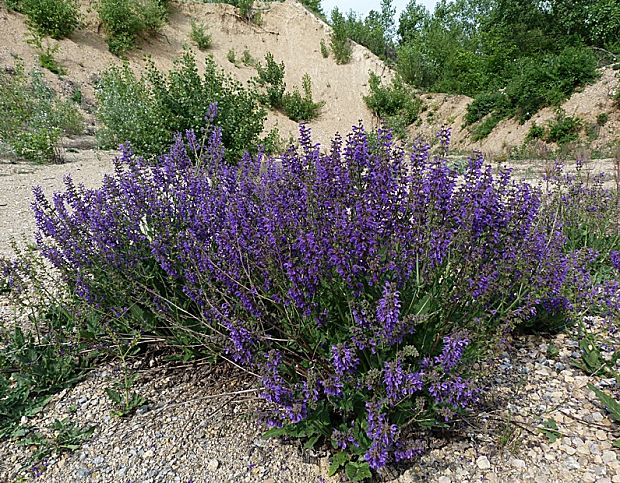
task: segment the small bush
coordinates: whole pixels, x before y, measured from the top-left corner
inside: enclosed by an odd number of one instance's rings
[[[96,92],[98,104],[96,116],[101,126],[97,134],[102,147],[113,148],[128,141],[136,152],[151,158],[166,150],[173,141],[175,133],[206,126],[208,122],[206,118],[210,103],[217,100],[220,111],[217,123],[224,128],[223,141],[227,149],[227,159],[232,162],[237,160],[245,150],[257,144],[266,114],[259,104],[258,94],[243,88],[241,84],[219,70],[213,60],[206,58],[204,75],[200,76],[195,57],[189,52],[185,52],[175,63],[175,67],[166,75],[150,64],[142,78],[138,80],[128,66],[113,67],[104,73]]]
[[[60,47],[59,43],[53,44],[46,41],[44,46],[44,41],[40,34],[35,32],[31,38],[26,41],[37,50],[39,61],[39,65],[53,73],[61,76],[66,74],[66,70],[63,66],[59,64],[55,57]]]
[[[49,36],[55,39],[61,39],[70,36],[73,31],[79,27],[80,22],[79,7],[76,0],[22,0],[20,4],[20,10],[27,15],[29,26],[35,31],[44,36]]]
[[[61,134],[73,134],[81,132],[83,128],[83,122],[78,110],[72,102],[59,99],[45,83],[40,72],[33,72],[28,76],[25,72],[22,64],[17,64],[15,74],[0,72],[0,110],[3,114],[0,118],[0,139],[5,143],[19,156],[31,161],[41,163],[59,160],[58,144]]]
[[[206,50],[210,48],[212,44],[212,40],[211,35],[206,32],[206,26],[202,23],[198,23],[192,20],[191,25],[191,29],[190,38],[196,45],[200,50]]]
[[[351,61],[352,53],[352,46],[348,36],[345,19],[337,8],[332,11],[331,20],[332,32],[330,38],[330,46],[335,60],[337,64],[347,64]]]
[[[545,128],[533,122],[530,128],[526,137],[526,141],[543,139],[545,136]]]
[[[591,50],[585,47],[567,47],[558,54],[549,54],[540,59],[525,59],[518,67],[520,74],[512,79],[506,87],[506,94],[510,98],[518,119],[522,122],[528,119],[543,107],[558,105],[573,93],[575,89],[593,81],[598,77],[596,57]]]
[[[241,59],[242,64],[246,66],[247,67],[255,67],[257,63],[257,62],[252,56],[249,50],[245,48],[242,54],[242,61]]]
[[[37,329],[27,330],[17,325],[14,329],[0,332],[0,432],[0,441],[13,435],[16,430],[28,433],[28,427],[19,428],[21,418],[36,413],[47,403],[49,396],[80,381],[100,353],[92,349],[94,337],[88,343],[87,324],[82,324],[86,315],[92,315],[92,311],[82,304],[82,317],[68,307],[76,307],[75,300],[71,300],[66,286],[49,269],[41,255],[30,249],[16,251],[17,258],[13,260],[0,258],[0,287],[6,281],[6,294],[20,314],[26,314]],[[53,286],[59,290],[53,291],[48,290]]]
[[[263,103],[275,109],[280,109],[282,106],[283,98],[286,87],[284,80],[285,72],[285,67],[283,61],[279,64],[276,62],[271,52],[267,52],[265,56],[265,64],[256,63],[257,76],[255,82],[261,92],[261,99]]]
[[[506,88],[498,92],[495,88],[477,95],[467,109],[465,124],[470,125],[493,113],[492,119],[501,119],[515,116],[522,124],[541,109],[548,106],[558,106],[578,88],[595,80],[598,76],[596,56],[587,47],[567,47],[559,53],[551,53],[539,58],[521,58],[515,68],[516,74],[508,80]],[[477,130],[485,131],[485,129],[477,128]]]
[[[231,63],[236,66],[237,64],[236,54],[234,49],[231,48],[227,53],[227,60]]]
[[[609,115],[606,113],[599,113],[596,119],[597,125],[602,127],[603,126],[607,123],[609,119]]]
[[[472,127],[471,132],[471,137],[474,142],[476,142],[486,138],[501,121],[502,117],[496,114],[492,114],[485,118],[474,126]]]
[[[563,145],[569,142],[575,141],[579,138],[579,134],[583,126],[583,121],[576,117],[566,116],[562,111],[558,111],[555,118],[548,123],[544,140],[548,142],[554,142],[560,145]]]
[[[369,83],[370,93],[363,98],[367,106],[377,117],[383,121],[400,136],[404,136],[406,127],[414,123],[417,119],[420,113],[422,106],[422,102],[412,88],[404,83],[400,77],[395,77],[389,86],[382,85],[380,76],[371,71],[369,79]]]
[[[242,17],[248,22],[250,22],[259,25],[261,24],[261,16],[260,11],[256,9],[254,0],[236,0],[229,2],[238,8],[239,14]]]
[[[489,114],[492,113],[502,116],[510,116],[511,109],[509,100],[505,94],[501,92],[492,92],[488,93],[484,93],[476,97],[467,107],[467,112],[465,118],[465,125],[467,126],[475,123],[479,121]]]
[[[600,132],[601,126],[597,125],[599,124],[594,124],[590,123],[585,126],[585,131],[587,139],[590,142],[594,141],[599,138]]]
[[[584,125],[581,119],[574,117],[566,116],[562,110],[558,110],[554,119],[548,121],[545,126],[540,126],[535,123],[533,123],[526,137],[526,141],[535,140],[539,139],[551,143],[555,143],[562,145],[575,141],[579,138],[579,134]],[[599,126],[594,125],[595,128]]]
[[[292,120],[296,122],[303,121],[308,122],[318,117],[321,108],[325,102],[314,102],[312,98],[312,89],[310,76],[305,74],[302,80],[303,96],[296,87],[292,93],[285,93],[282,99],[282,108],[285,114]]]
[[[329,56],[329,49],[325,43],[323,39],[321,39],[320,44],[320,51],[323,58],[328,58]]]
[[[139,35],[155,33],[163,26],[167,18],[166,3],[156,0],[99,0],[97,7],[98,13],[107,36],[108,49],[115,55],[121,56],[134,47]]]

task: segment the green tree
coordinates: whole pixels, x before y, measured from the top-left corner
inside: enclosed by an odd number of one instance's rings
[[[416,0],[411,0],[404,9],[399,18],[399,24],[397,29],[398,39],[400,44],[404,44],[416,40],[420,35],[426,24],[430,19],[430,15],[426,8],[422,5],[419,5]]]

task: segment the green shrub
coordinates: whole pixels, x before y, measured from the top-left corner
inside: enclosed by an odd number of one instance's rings
[[[302,121],[310,121],[318,117],[321,108],[325,102],[314,102],[312,98],[312,89],[310,75],[304,74],[302,82],[303,96],[296,87],[292,93],[285,93],[282,99],[282,107],[285,114],[292,120],[297,122]]]
[[[237,65],[236,54],[234,49],[229,49],[229,51],[227,53],[227,59],[228,61],[236,66]]]
[[[474,96],[480,93],[484,86],[488,85],[489,81],[485,68],[484,61],[476,53],[460,49],[452,53],[444,68],[444,75],[434,83],[433,90],[440,92],[448,92],[470,96]]]
[[[412,87],[407,85],[399,76],[395,77],[389,85],[385,86],[382,85],[380,76],[373,72],[370,72],[369,83],[370,93],[363,98],[367,106],[375,115],[393,129],[397,135],[403,137],[405,133],[405,128],[416,121],[422,109],[422,103]]]
[[[22,64],[18,64],[14,74],[0,72],[0,110],[3,114],[0,118],[0,139],[6,144],[19,156],[31,161],[41,163],[59,160],[58,142],[62,134],[76,134],[83,130],[83,121],[74,103],[60,99],[55,94],[45,83],[41,74],[36,71],[26,75]]]
[[[81,88],[79,86],[75,86],[73,89],[71,94],[69,98],[70,100],[79,106],[82,104],[83,96]]]
[[[27,15],[29,26],[35,31],[45,36],[49,36],[55,39],[60,39],[70,36],[73,31],[78,28],[80,22],[79,18],[79,7],[76,0],[22,0],[19,5],[21,11]]]
[[[506,93],[509,98],[519,120],[523,122],[528,119],[543,107],[558,105],[573,93],[575,89],[595,80],[598,76],[596,57],[589,48],[582,47],[567,47],[558,54],[549,54],[540,59],[533,58],[524,60],[517,67],[520,73],[509,82],[506,88]]]
[[[479,121],[492,112],[493,112],[508,116],[510,111],[510,101],[504,93],[500,92],[485,92],[476,97],[467,107],[467,112],[465,118],[465,126],[470,125]]]
[[[396,69],[400,76],[408,83],[419,88],[429,89],[435,82],[439,74],[437,65],[421,48],[413,43],[408,43],[399,46],[396,53],[397,57],[397,62]]]
[[[531,126],[526,137],[526,141],[543,139],[545,136],[545,128],[542,126],[538,125],[534,122]]]
[[[77,318],[71,316],[67,303],[68,291],[44,262],[40,254],[33,249],[17,250],[19,261],[0,258],[0,287],[4,285],[6,295],[20,314],[26,314],[35,327],[29,330],[18,325],[12,330],[0,331],[0,416],[0,440],[12,435],[19,426],[22,417],[35,413],[45,405],[49,396],[78,382],[91,364],[96,351],[89,351],[86,342],[80,339],[86,332],[77,329]],[[10,269],[11,273],[7,281],[3,280]],[[50,286],[58,287],[57,291],[49,291]],[[84,314],[90,312],[85,306]]]
[[[329,49],[325,43],[326,42],[322,39],[321,38],[320,45],[320,51],[323,58],[328,58],[329,56]]]
[[[557,110],[555,118],[548,121],[544,127],[533,123],[526,137],[526,141],[535,140],[539,139],[551,143],[555,143],[563,145],[576,140],[579,138],[579,134],[584,125],[582,120],[576,117],[566,116],[562,110]],[[597,134],[591,140],[596,139]],[[595,128],[599,126],[594,125]]]
[[[471,137],[474,142],[476,142],[486,138],[501,121],[502,117],[496,114],[492,114],[487,117],[474,126],[471,130]]]
[[[22,1],[24,0],[3,0],[3,2],[7,9],[10,11],[22,12]]]
[[[352,53],[352,46],[348,36],[345,19],[337,8],[332,11],[331,20],[332,32],[330,38],[330,46],[336,62],[338,64],[347,64],[351,61]]]
[[[549,121],[545,135],[544,140],[548,142],[554,142],[560,145],[575,141],[579,138],[579,133],[583,126],[583,121],[576,117],[566,116],[563,111],[559,110],[556,115],[555,119]]]
[[[242,17],[247,21],[259,25],[262,23],[260,12],[255,8],[255,4],[254,0],[237,0],[228,2],[234,5],[238,8],[239,14]]]
[[[300,0],[300,3],[320,18],[324,20],[326,19],[325,15],[322,9],[321,2],[320,0]]]
[[[37,52],[39,60],[39,65],[53,73],[61,76],[66,74],[66,69],[56,60],[55,56],[61,45],[57,43],[53,44],[46,41],[44,46],[44,41],[41,35],[37,32],[33,32],[33,36],[27,40],[27,43],[34,47]]]
[[[286,88],[286,83],[284,82],[285,68],[283,61],[279,64],[275,61],[272,53],[268,51],[265,57],[265,64],[256,63],[257,77],[255,81],[260,90],[261,102],[275,109],[280,109],[282,106],[284,93]]]
[[[158,31],[164,24],[167,18],[166,3],[158,0],[99,0],[97,8],[101,21],[107,35],[108,48],[113,55],[121,56],[134,47],[138,36],[144,34],[152,34]]]
[[[597,124],[588,123],[585,128],[587,139],[590,142],[594,141],[599,138],[601,126]]]
[[[521,124],[541,109],[548,106],[557,106],[573,93],[575,89],[595,80],[598,76],[596,58],[590,49],[583,47],[567,47],[558,54],[548,54],[540,58],[524,58],[518,61],[515,70],[516,74],[510,78],[506,87],[501,92],[496,89],[480,93],[468,106],[464,125],[474,124],[492,113],[492,118],[498,121],[516,115]],[[486,121],[484,127],[474,128],[482,134],[494,122]]]
[[[242,64],[246,66],[247,67],[255,67],[257,63],[257,62],[252,56],[248,49],[244,49],[241,60]]]
[[[175,62],[175,66],[167,75],[159,71],[151,62],[142,78],[138,79],[127,65],[111,68],[104,73],[96,91],[98,104],[97,118],[101,126],[97,134],[100,144],[107,148],[114,148],[128,140],[136,152],[152,158],[164,152],[173,140],[174,134],[191,128],[198,129],[206,125],[206,116],[210,102],[217,102],[219,111],[217,124],[223,128],[223,140],[227,150],[227,160],[236,161],[248,147],[258,142],[266,114],[259,104],[257,94],[242,87],[240,83],[220,71],[213,60],[206,59],[204,75],[200,76],[194,55],[187,51]]]
[[[206,50],[210,48],[212,44],[212,39],[210,34],[206,32],[206,27],[204,23],[198,23],[192,20],[191,25],[191,31],[190,36],[191,40],[195,43],[200,50]]]
[[[607,123],[609,119],[609,115],[606,113],[599,113],[596,119],[598,127],[599,126],[603,126]]]

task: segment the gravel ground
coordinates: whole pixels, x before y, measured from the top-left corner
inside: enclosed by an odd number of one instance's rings
[[[70,140],[65,140],[65,151],[63,156],[67,164],[35,165],[31,163],[12,161],[0,158],[0,255],[7,255],[11,253],[10,243],[13,238],[20,240],[23,234],[30,235],[33,231],[35,224],[31,214],[32,190],[33,185],[40,185],[47,195],[52,193],[63,188],[63,178],[66,173],[70,173],[76,183],[83,183],[89,187],[94,187],[100,184],[103,175],[112,171],[112,160],[115,154],[111,151],[98,151],[93,148],[95,142],[92,138],[86,136]]]
[[[263,428],[255,418],[262,405],[256,397],[254,381],[236,369],[225,366],[192,365],[180,368],[160,367],[144,359],[135,388],[149,403],[128,419],[111,416],[112,404],[103,390],[123,375],[118,365],[111,364],[92,371],[80,384],[55,396],[40,414],[23,422],[47,429],[54,420],[67,417],[81,425],[95,425],[94,435],[72,454],[51,457],[38,481],[61,482],[312,482],[339,481],[327,477],[328,453],[302,451],[296,443],[261,439]],[[620,437],[620,427],[611,421],[586,386],[589,382],[618,393],[614,381],[587,376],[571,365],[580,354],[574,332],[550,337],[520,336],[500,358],[487,382],[482,412],[461,422],[458,432],[428,435],[429,452],[411,464],[394,468],[380,476],[382,480],[405,483],[421,481],[440,482],[620,482],[620,450],[612,448],[612,442]],[[111,166],[109,152],[99,157],[92,151],[75,155],[71,164],[40,167],[0,164],[0,253],[9,251],[8,238],[33,228],[28,212],[30,184],[40,183],[47,191],[61,186],[63,173],[71,171],[77,180],[94,186]],[[32,450],[7,441],[0,443],[0,480],[9,482],[35,479],[29,469],[19,472]],[[553,444],[537,428],[550,417],[557,422],[561,436]],[[600,324],[592,322],[594,332],[604,335],[612,348],[620,345]],[[0,306],[0,323],[10,320],[11,310]],[[559,348],[559,355],[549,357],[549,345]]]

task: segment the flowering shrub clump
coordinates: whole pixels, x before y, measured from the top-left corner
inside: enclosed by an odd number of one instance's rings
[[[344,467],[349,478],[360,479],[392,462],[410,459],[424,450],[417,433],[423,428],[445,425],[476,403],[481,393],[471,363],[485,358],[508,330],[535,317],[566,315],[570,309],[571,258],[565,251],[565,237],[558,219],[542,215],[542,191],[512,179],[508,170],[495,176],[480,156],[473,156],[462,178],[448,166],[444,156],[432,156],[428,144],[417,144],[409,155],[395,144],[389,131],[379,130],[370,142],[368,133],[359,125],[345,140],[336,135],[327,154],[312,141],[309,129],[301,125],[299,144],[278,157],[245,154],[235,167],[225,162],[221,129],[211,128],[202,140],[188,130],[155,165],[133,155],[125,144],[113,175],[105,178],[101,189],[87,190],[66,179],[66,190],[48,201],[37,187],[34,206],[40,251],[60,272],[78,298],[114,316],[106,319],[113,330],[154,332],[185,348],[202,346],[258,375],[270,410],[264,415],[273,433],[305,438],[309,447],[326,441],[336,450],[331,471]],[[438,136],[446,154],[450,138],[447,131]],[[216,109],[212,105],[208,120],[213,121]]]
[[[566,238],[565,250],[569,255],[571,266],[571,285],[575,300],[581,302],[573,309],[582,314],[590,313],[605,317],[610,322],[620,320],[620,285],[619,281],[620,255],[617,249],[620,245],[620,194],[604,186],[607,179],[606,174],[589,175],[583,165],[583,160],[577,159],[575,173],[566,172],[562,163],[557,163],[552,172],[548,174],[546,192],[547,212],[556,214],[562,221],[562,228]]]

